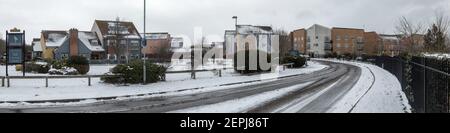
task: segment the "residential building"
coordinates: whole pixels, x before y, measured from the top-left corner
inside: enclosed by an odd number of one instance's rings
[[[184,38],[182,37],[172,37],[170,41],[171,41],[171,48],[174,49],[180,49],[184,47]]]
[[[227,57],[228,58],[233,58],[233,57],[236,52],[236,40],[235,35],[236,37],[236,31],[234,30],[226,30],[224,35],[225,47],[224,49],[225,53],[224,53]]]
[[[171,37],[169,33],[165,32],[161,32],[161,33],[145,33],[147,46],[144,48],[142,52],[146,54],[146,57],[154,60],[157,59],[167,59],[171,57]]]
[[[400,36],[398,35],[393,35],[381,34],[379,35],[382,40],[382,46],[380,51],[380,55],[395,56],[399,55],[401,51],[400,38],[399,40]]]
[[[71,29],[68,31],[42,31],[41,36],[40,43],[42,50],[42,57],[45,59],[61,59],[68,58],[71,56],[81,56],[85,57],[89,60],[100,60],[105,58],[105,50],[102,46],[99,39],[95,33],[90,31],[79,31],[76,29]],[[38,43],[34,43],[33,50],[39,50]]]
[[[71,56],[81,56],[85,57],[90,60],[100,60],[105,58],[105,51],[99,42],[99,40],[97,36],[94,32],[88,31],[79,31],[76,29],[69,29],[68,39],[63,43],[54,51],[55,55],[55,59],[62,59],[67,58]]]
[[[326,55],[327,53],[331,53],[332,49],[331,44],[331,29],[321,25],[315,24],[314,25],[307,29],[307,36],[306,40],[307,44],[307,53],[312,57],[322,57]]]
[[[401,51],[408,52],[422,52],[424,49],[425,40],[424,39],[424,35],[419,34],[415,34],[410,37],[399,37],[401,38],[400,41]]]
[[[40,42],[40,38],[34,38],[32,42],[32,59],[42,58],[42,54],[43,52],[42,47]]]
[[[38,40],[33,41],[33,52],[36,51],[35,55],[40,53],[37,51],[42,51],[42,58],[47,59],[60,59],[67,58],[71,56],[81,56],[85,57],[89,60],[100,60],[105,58],[105,49],[102,48],[98,38],[94,32],[88,31],[79,31],[76,29],[71,29],[68,31],[51,31],[45,30],[41,32],[41,38],[39,43],[37,42]],[[40,44],[41,49],[38,48]]]
[[[375,32],[365,32],[364,35],[364,40],[365,40],[363,48],[363,54],[370,56],[375,56],[380,54],[379,51],[381,51],[382,42],[382,38]]]
[[[280,35],[279,40],[280,40],[279,45],[280,43],[280,49],[279,47],[280,53],[280,57],[283,58],[286,56],[290,55],[290,54],[294,49],[291,37],[291,35]]]
[[[125,63],[132,59],[140,59],[142,55],[141,48],[142,38],[135,26],[132,22],[121,21],[118,19],[115,21],[95,20],[94,24],[91,31],[95,32],[99,38],[103,48],[106,50],[107,59],[113,62]]]
[[[272,46],[279,46],[279,35],[275,34],[271,26],[263,26],[241,25],[237,25],[237,31],[238,32],[229,30],[225,31],[225,41],[226,51],[227,55],[234,55],[235,52],[247,49],[257,49],[264,52],[271,53],[273,49],[272,50]]]
[[[350,54],[358,56],[362,56],[364,49],[364,33],[365,33],[364,29],[346,28],[333,27],[331,31],[333,47],[332,50],[339,55],[346,54]]]
[[[299,29],[292,32],[291,33],[291,40],[293,47],[293,49],[298,51],[301,54],[306,54],[307,52],[307,31],[304,29]]]
[[[43,30],[41,33],[41,37],[40,42],[42,49],[42,58],[45,59],[55,59],[55,55],[54,51],[64,43],[68,40],[68,32],[66,31],[59,31]]]

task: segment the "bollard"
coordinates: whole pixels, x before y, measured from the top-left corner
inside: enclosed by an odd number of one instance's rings
[[[88,86],[91,86],[91,77],[88,77]]]
[[[4,84],[5,80],[4,82],[5,78],[3,76],[2,79],[2,87],[3,87],[6,85]]]
[[[10,79],[11,78],[7,77],[7,86],[9,89],[10,85]]]
[[[223,70],[219,69],[219,77],[222,77],[222,71]]]
[[[48,88],[48,77],[46,77],[45,80],[46,84],[46,88]]]

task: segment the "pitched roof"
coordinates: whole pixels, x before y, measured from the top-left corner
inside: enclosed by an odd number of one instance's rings
[[[328,29],[331,29],[327,27],[319,24],[315,24],[313,25],[309,28],[307,29],[310,29],[316,27]]]
[[[260,26],[244,25],[237,25],[238,33],[241,34],[246,34],[263,33],[273,33],[273,31],[272,27],[268,26]]]
[[[96,52],[102,52],[106,50],[101,46],[97,36],[98,35],[93,32],[87,31],[79,31],[78,33],[78,37],[81,42],[91,51]]]
[[[58,47],[62,45],[68,38],[68,34],[70,34],[66,31],[55,31],[45,30],[41,32],[44,38],[43,38],[45,42],[46,47]]]
[[[114,34],[116,32],[114,31],[119,31],[119,34],[131,35],[135,35],[135,36],[140,38],[140,35],[137,29],[133,23],[134,22],[119,21],[115,21],[99,20],[95,20],[95,24],[97,25],[100,30],[100,31],[103,36],[108,35]],[[115,27],[119,27],[121,29],[116,30]],[[119,24],[119,26],[116,25]]]

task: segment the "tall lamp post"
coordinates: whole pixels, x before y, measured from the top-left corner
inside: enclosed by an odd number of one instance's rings
[[[234,16],[231,18],[235,20],[235,44],[233,44],[234,48],[234,52],[237,52],[237,41],[238,29],[237,25],[238,27],[238,22],[237,24],[238,20],[238,17],[236,16]]]
[[[146,72],[146,58],[145,47],[147,46],[146,33],[146,0],[144,0],[144,24],[143,28],[144,26],[143,42],[142,47],[143,51],[142,49],[143,55],[143,84],[146,84],[146,77],[147,79],[146,75],[147,77]]]

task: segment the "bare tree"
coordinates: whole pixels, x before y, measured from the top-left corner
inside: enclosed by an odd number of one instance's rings
[[[161,45],[156,52],[157,52],[156,54],[158,59],[159,60],[157,61],[162,63],[168,59],[170,59],[170,57],[172,54],[170,45],[162,44]]]
[[[117,58],[118,58],[119,63],[124,62],[122,58],[122,56],[127,56],[126,54],[126,53],[128,50],[127,43],[123,44],[122,41],[127,41],[125,40],[124,39],[124,35],[123,30],[125,30],[123,25],[122,27],[119,16],[118,19],[117,17],[115,22],[114,20],[114,25],[109,28],[113,28],[111,29],[110,29],[112,37],[110,44],[111,49],[113,50],[116,57]],[[129,57],[125,57],[127,58]]]
[[[405,50],[404,48],[405,52],[414,53],[419,52],[419,47],[423,45],[422,43],[421,45],[422,39],[421,34],[422,36],[423,32],[424,26],[420,23],[416,23],[409,20],[405,17],[404,16],[400,18],[398,23],[396,27],[397,34],[399,34],[401,39],[406,43]]]

